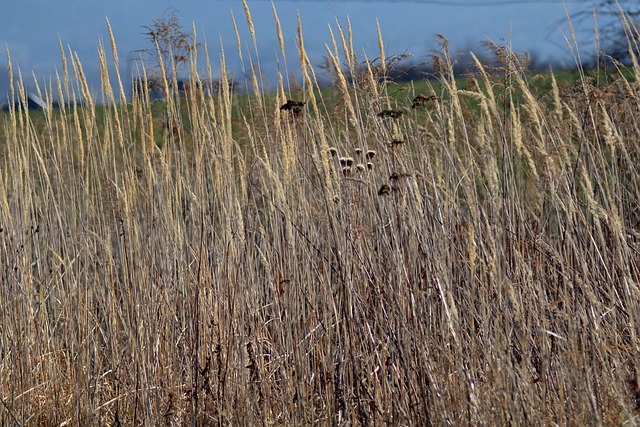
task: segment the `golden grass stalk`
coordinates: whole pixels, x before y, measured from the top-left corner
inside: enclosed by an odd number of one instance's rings
[[[244,69],[244,62],[242,52],[242,45],[240,36],[236,21],[232,10],[231,13],[231,17],[234,29],[234,31],[236,39],[238,54],[240,63],[242,64],[242,68]]]
[[[283,35],[280,21],[275,7],[275,4],[272,3],[272,7],[274,19],[276,26],[276,31],[278,39],[279,48],[283,58],[284,63],[286,64],[286,56],[284,39]]]
[[[349,90],[346,79],[342,71],[337,57],[333,54],[328,46],[326,46],[327,53],[331,61],[333,68],[333,73],[337,76],[338,80],[338,89],[340,90],[343,102],[344,102],[349,115],[349,119],[352,126],[357,127],[358,125],[358,119],[353,106]]]
[[[542,95],[515,56],[499,49],[504,67],[499,75],[477,63],[477,73],[461,87],[443,38],[438,82],[419,82],[395,92],[380,90],[377,71],[365,57],[362,68],[353,53],[351,28],[330,38],[326,52],[337,77],[335,88],[320,90],[297,17],[302,94],[287,93],[280,73],[277,94],[264,92],[258,58],[249,53],[254,95],[229,90],[228,53],[221,49],[217,79],[207,56],[207,76],[201,78],[196,51],[190,53],[190,86],[183,94],[176,89],[176,64],[160,64],[166,99],[151,101],[147,86],[124,108],[109,80],[107,52],[100,45],[101,93],[91,94],[78,55],[60,52],[70,60],[54,83],[30,85],[52,106],[55,91],[71,104],[41,112],[26,109],[27,85],[9,57],[9,73],[18,106],[11,105],[0,128],[0,425],[63,425],[301,424],[306,425],[576,424],[635,425],[638,420],[638,357],[640,278],[638,250],[639,142],[634,70],[619,70],[615,84],[596,87],[585,77],[572,86],[549,74],[536,76],[552,87]],[[304,103],[295,110],[279,110],[287,98]],[[395,108],[388,117],[378,117],[380,105]],[[340,43],[351,75],[341,69]],[[114,63],[118,63],[114,34],[110,34]],[[142,65],[142,76],[155,71]],[[215,91],[204,89],[218,79]]]
[[[377,20],[376,19],[377,28],[377,32],[379,51],[380,62],[381,68],[383,75],[386,75],[386,57],[384,49],[384,44],[381,30],[379,21]]]
[[[255,30],[251,16],[250,10],[249,8],[246,0],[243,0],[243,6],[248,25],[250,32],[251,37],[256,54],[258,56],[257,40],[256,37]]]

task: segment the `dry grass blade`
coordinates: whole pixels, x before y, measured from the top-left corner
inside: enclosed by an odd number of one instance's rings
[[[285,88],[283,74],[278,74],[278,94],[264,92],[253,24],[247,2],[243,2],[254,50],[245,51],[252,94],[235,92],[222,43],[218,70],[206,58],[207,76],[200,76],[193,33],[188,86],[179,90],[176,60],[166,60],[157,45],[163,100],[152,101],[149,84],[153,68],[140,68],[141,83],[126,106],[119,74],[117,88],[111,86],[108,54],[100,44],[101,94],[93,95],[78,56],[61,48],[64,73],[49,85],[33,85],[48,107],[43,111],[28,110],[29,95],[20,70],[8,61],[12,100],[0,127],[0,425],[636,425],[640,422],[639,351],[640,277],[640,124],[637,113],[638,69],[620,70],[614,83],[599,86],[583,69],[575,86],[543,74],[548,92],[538,91],[521,58],[507,46],[491,44],[501,66],[491,70],[474,57],[476,70],[463,85],[455,76],[446,38],[432,58],[439,78],[416,91],[410,84],[393,96],[385,79],[391,70],[378,24],[380,64],[354,56],[351,23],[332,37],[326,51],[336,87],[321,90],[304,43],[301,19],[296,22],[302,87]],[[284,36],[274,7],[280,52],[284,58]],[[114,65],[119,65],[114,36],[109,28]],[[636,51],[635,31],[628,27],[630,50]],[[241,62],[243,42],[233,22]],[[53,99],[66,101],[54,109]]]

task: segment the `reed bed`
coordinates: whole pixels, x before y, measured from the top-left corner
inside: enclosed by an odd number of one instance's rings
[[[321,92],[305,49],[301,23],[298,31],[299,61],[285,57],[285,41],[274,9],[282,66],[275,95],[264,92],[257,49],[239,52],[250,74],[249,101],[238,107],[241,95],[228,90],[224,52],[218,66],[192,52],[190,87],[181,95],[174,89],[175,73],[163,73],[166,102],[152,102],[145,90],[126,103],[121,75],[108,75],[107,62],[119,63],[113,35],[110,49],[101,47],[103,106],[96,106],[77,57],[62,50],[63,70],[40,94],[50,103],[59,97],[62,107],[35,114],[19,106],[3,116],[0,165],[0,425],[637,425],[640,421],[639,193],[640,123],[638,118],[640,69],[635,58],[637,34],[628,27],[633,66],[601,83],[584,75],[577,85],[561,86],[549,75],[551,91],[536,94],[522,58],[505,46],[492,46],[502,66],[491,70],[479,63],[463,89],[455,77],[445,38],[433,59],[438,66],[438,85],[425,92],[392,97],[384,77],[391,62],[380,35],[380,60],[370,62],[354,53],[350,28],[334,26],[326,49],[336,80],[332,93]],[[16,95],[26,102],[20,71],[10,69]],[[218,68],[221,85],[216,95],[203,90]],[[286,78],[296,66],[302,76],[299,88]],[[257,39],[246,2],[245,11],[254,46]]]

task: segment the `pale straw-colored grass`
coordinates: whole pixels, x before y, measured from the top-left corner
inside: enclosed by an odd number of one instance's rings
[[[584,69],[578,86],[563,85],[549,74],[550,93],[539,95],[518,56],[506,46],[493,46],[504,64],[492,72],[475,58],[476,73],[463,83],[456,79],[445,39],[436,60],[440,77],[423,96],[437,95],[421,106],[411,109],[412,91],[392,98],[384,76],[394,59],[385,52],[379,25],[380,62],[357,63],[349,22],[346,33],[340,25],[327,50],[337,85],[332,91],[321,91],[305,48],[301,16],[297,36],[301,91],[291,90],[281,25],[273,9],[283,67],[279,70],[277,94],[264,93],[255,31],[247,2],[243,3],[254,49],[243,50],[236,22],[238,54],[248,66],[251,96],[230,91],[224,50],[216,73],[204,42],[204,74],[199,72],[203,56],[191,52],[190,86],[184,95],[175,91],[175,64],[166,64],[161,76],[167,101],[152,103],[146,90],[124,103],[122,74],[109,75],[108,61],[118,62],[116,36],[110,31],[111,58],[101,44],[102,93],[94,100],[78,57],[61,46],[63,73],[40,92],[51,105],[53,95],[69,104],[39,113],[15,107],[3,116],[0,145],[0,425],[637,425],[640,408],[638,322],[640,292],[638,262],[640,124],[637,119],[638,65],[609,74],[610,84],[595,86]],[[8,59],[13,93],[26,104],[22,75]],[[305,103],[300,112],[279,108],[289,99]],[[216,94],[204,90],[219,76]],[[390,108],[400,111],[383,118],[377,114]]]

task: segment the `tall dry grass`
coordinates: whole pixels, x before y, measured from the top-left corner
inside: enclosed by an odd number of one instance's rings
[[[110,50],[100,47],[104,107],[96,107],[77,56],[62,51],[64,71],[41,92],[48,101],[57,96],[64,105],[37,118],[21,107],[3,116],[0,191],[0,425],[637,425],[640,421],[638,199],[640,140],[638,115],[640,70],[634,55],[631,74],[614,73],[615,82],[598,86],[584,74],[579,85],[564,88],[553,80],[550,93],[535,95],[521,58],[504,46],[492,46],[503,66],[491,72],[480,64],[465,88],[458,87],[445,41],[434,60],[439,67],[439,93],[409,93],[402,99],[391,97],[383,76],[389,61],[359,63],[353,50],[350,28],[334,27],[326,52],[335,69],[335,95],[322,95],[304,46],[302,25],[298,34],[302,88],[292,87],[279,20],[274,9],[282,65],[276,97],[263,93],[257,51],[241,51],[254,94],[244,109],[235,108],[239,96],[228,91],[225,56],[221,55],[221,93],[212,97],[199,88],[214,75],[199,75],[200,63],[213,70],[208,58],[191,58],[191,84],[185,97],[174,93],[175,73],[163,74],[167,98],[160,111],[144,92],[127,104],[121,100],[123,76],[108,75],[107,61],[118,62],[113,36]],[[26,101],[20,71],[11,69],[16,94]],[[305,104],[283,109],[288,98]],[[629,32],[632,53],[639,35]],[[253,44],[257,39],[246,7]]]

